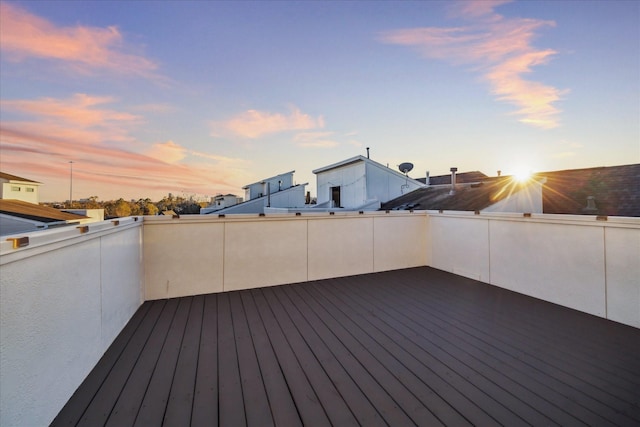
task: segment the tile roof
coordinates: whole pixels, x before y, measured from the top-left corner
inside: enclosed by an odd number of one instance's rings
[[[40,184],[40,182],[24,178],[10,174],[2,172],[0,172],[0,177],[1,179],[5,179],[11,181],[15,181],[28,182]]]
[[[63,221],[77,221],[89,218],[85,216],[69,213],[53,208],[19,200],[7,199],[0,199],[0,213],[47,223]]]

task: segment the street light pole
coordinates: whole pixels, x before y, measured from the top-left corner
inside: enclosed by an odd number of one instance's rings
[[[70,181],[69,200],[69,206],[71,209],[72,205],[72,198],[73,178],[73,161],[69,161],[70,167]]]

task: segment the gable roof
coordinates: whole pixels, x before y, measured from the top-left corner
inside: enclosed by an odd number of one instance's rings
[[[324,172],[354,163],[362,161],[365,162],[370,160],[361,155],[358,155],[326,166],[313,170],[312,173],[316,174]]]
[[[391,168],[361,155],[358,155],[327,166],[316,169],[311,172],[317,174],[325,172],[358,162],[362,162],[369,165],[376,167],[396,176],[403,178],[408,178],[408,179],[417,183],[417,185],[424,185],[424,180],[414,179],[405,175],[399,171]]]
[[[510,176],[486,178],[481,183],[456,183],[456,194],[450,195],[451,185],[442,185],[420,188],[381,205],[381,210],[407,210],[411,209],[422,210],[445,210],[480,211],[505,198],[510,194],[519,189],[520,184],[513,181]]]
[[[1,179],[5,179],[9,181],[14,181],[27,182],[36,184],[40,184],[42,183],[36,181],[24,178],[14,175],[2,172],[0,172],[0,177]]]
[[[538,173],[534,176],[545,177],[547,181],[543,187],[543,212],[557,214],[585,214],[615,216],[625,216],[640,217],[640,164],[632,164],[617,166],[588,168]],[[593,196],[597,210],[586,210],[588,196]]]
[[[68,222],[78,221],[89,218],[85,216],[74,214],[58,210],[58,209],[14,199],[0,199],[0,213],[41,222],[46,223],[50,223],[63,221]]]

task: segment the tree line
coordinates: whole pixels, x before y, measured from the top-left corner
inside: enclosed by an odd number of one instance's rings
[[[158,202],[154,202],[148,198],[128,201],[121,198],[116,200],[104,201],[99,201],[97,196],[92,196],[87,199],[68,201],[63,204],[53,204],[55,207],[67,209],[105,209],[105,219],[111,218],[141,215],[157,215],[167,211],[172,211],[178,214],[199,214],[200,208],[208,206],[206,202],[197,202],[190,198],[186,198],[178,196],[168,195]]]

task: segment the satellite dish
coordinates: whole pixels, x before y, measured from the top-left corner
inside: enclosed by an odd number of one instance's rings
[[[414,164],[407,162],[403,162],[405,163],[402,163],[398,166],[400,171],[406,174],[412,170],[414,166],[412,165]]]

